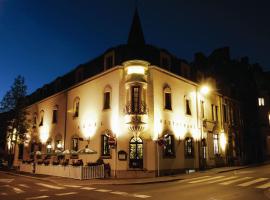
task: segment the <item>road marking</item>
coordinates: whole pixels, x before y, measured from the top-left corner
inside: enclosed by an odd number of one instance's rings
[[[48,191],[48,189],[41,189],[38,191],[45,192],[43,191]]]
[[[202,179],[210,177],[211,176],[200,176],[202,177],[197,177],[188,179],[185,181],[190,181],[195,180]],[[180,182],[184,181],[182,180],[178,181]]]
[[[152,196],[144,195],[135,194],[132,196],[139,198],[148,198]]]
[[[69,193],[64,193],[54,194],[57,196],[67,196],[68,195],[77,194],[77,192],[67,192]]]
[[[25,192],[19,188],[15,187],[12,187],[14,191],[15,192],[19,194]]]
[[[43,183],[36,183],[37,185],[45,187],[52,189],[58,189],[56,190],[64,189],[64,187],[61,187],[47,184]]]
[[[128,196],[128,193],[126,192],[114,191],[109,193],[114,194],[120,195],[127,196]]]
[[[15,179],[0,179],[0,182],[7,183],[9,183],[13,181]]]
[[[18,185],[25,188],[29,188],[29,186],[24,184],[20,184]]]
[[[270,182],[267,183],[256,187],[256,188],[265,189],[270,187]]]
[[[73,185],[64,185],[62,186],[73,188],[79,188],[83,186]]]
[[[83,187],[79,189],[88,190],[95,190],[97,188],[89,187]]]
[[[101,192],[111,192],[113,190],[102,189],[98,189],[94,191]]]
[[[264,181],[270,179],[268,178],[260,178],[247,182],[237,185],[240,186],[244,187],[252,185],[252,184],[256,184],[256,183]]]
[[[212,184],[210,183],[215,183],[229,180],[234,179],[239,177],[237,176],[231,176],[233,177],[228,177],[216,180],[214,180],[206,183]]]
[[[38,199],[42,199],[50,197],[48,196],[44,195],[43,196],[31,197],[25,199],[27,200]]]
[[[219,183],[219,184],[224,185],[228,185],[233,183],[238,182],[245,180],[251,179],[254,177],[245,177],[238,179],[224,182],[223,183]]]
[[[207,178],[200,180],[202,179],[198,180],[197,180],[189,182],[187,183],[199,183],[207,181],[217,179],[225,177],[223,176],[217,176],[215,177]]]

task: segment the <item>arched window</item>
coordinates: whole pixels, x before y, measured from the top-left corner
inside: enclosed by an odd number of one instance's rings
[[[164,96],[164,108],[168,110],[172,110],[172,106],[171,95],[171,88],[167,85],[166,85],[163,90]]]
[[[165,141],[164,148],[164,157],[173,157],[175,156],[174,143],[174,136],[170,134],[166,134],[164,137],[164,143]]]
[[[141,138],[139,137],[132,137],[129,144],[129,164],[130,168],[143,168],[143,142]]]
[[[58,105],[55,105],[53,109],[52,123],[54,124],[57,123],[58,119]]]
[[[194,149],[193,138],[191,137],[187,137],[186,139],[185,137],[185,141],[184,145],[185,149],[184,148],[185,152],[185,157],[188,158],[193,158],[194,156]]]
[[[111,88],[110,86],[106,86],[104,90],[103,106],[103,108],[104,110],[109,109],[110,109],[111,105]]]
[[[44,110],[41,110],[40,113],[40,119],[39,126],[43,126],[44,116]]]
[[[189,97],[185,96],[185,100],[186,110],[186,115],[192,115],[191,108],[191,101]]]
[[[79,116],[79,107],[80,101],[79,97],[76,97],[73,104],[73,117],[75,118]]]

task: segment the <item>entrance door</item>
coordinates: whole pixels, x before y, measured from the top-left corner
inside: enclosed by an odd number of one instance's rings
[[[129,167],[132,168],[143,168],[143,142],[141,138],[139,137],[132,137],[130,141],[129,148],[130,149],[129,156]]]

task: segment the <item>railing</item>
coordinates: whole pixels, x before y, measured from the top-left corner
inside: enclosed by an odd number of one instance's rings
[[[77,167],[69,165],[68,166],[56,165],[35,165],[35,173],[38,174],[44,174],[48,175],[55,176],[70,178],[83,180],[84,179],[104,178],[104,165],[92,166],[79,166]],[[21,164],[20,167],[20,171],[31,172],[32,172],[33,168],[33,164]]]
[[[128,102],[125,107],[124,112],[124,113],[129,115],[136,114],[143,115],[148,113],[148,111],[146,103],[142,101],[142,102],[135,104],[131,102]]]

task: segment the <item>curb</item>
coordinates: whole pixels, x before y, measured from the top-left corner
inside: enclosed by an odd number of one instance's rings
[[[250,168],[250,166],[247,166],[243,167],[232,169],[225,170],[217,172],[218,173],[223,173],[227,172],[240,170],[243,169]]]

